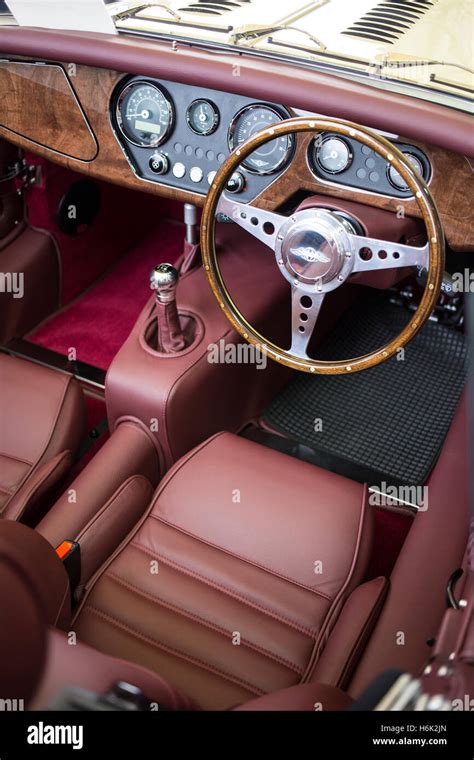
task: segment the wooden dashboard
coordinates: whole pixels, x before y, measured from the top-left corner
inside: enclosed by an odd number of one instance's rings
[[[114,132],[110,117],[110,104],[114,90],[125,74],[112,70],[62,62],[49,63],[21,59],[0,61],[0,136],[23,148],[76,171],[131,188],[203,206],[204,194],[167,186],[158,178],[154,181],[143,179],[135,174]],[[438,207],[448,243],[454,251],[474,250],[474,210],[471,200],[474,194],[474,167],[471,159],[440,147],[400,136],[399,140],[416,146],[428,156],[431,166],[430,190]],[[269,208],[277,208],[290,199],[297,190],[342,198],[416,217],[421,216],[415,201],[344,187],[321,181],[311,171],[306,158],[310,135],[302,135],[297,141],[293,158],[281,175],[257,196],[256,204]]]

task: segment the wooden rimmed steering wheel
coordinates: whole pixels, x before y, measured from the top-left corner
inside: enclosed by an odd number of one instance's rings
[[[444,270],[444,234],[437,210],[426,183],[414,170],[404,154],[386,139],[366,128],[340,120],[301,117],[285,120],[254,135],[231,153],[214,178],[204,206],[201,228],[201,244],[204,266],[215,296],[228,319],[241,336],[273,360],[297,370],[323,374],[345,374],[368,369],[390,358],[413,338],[428,319],[438,299]],[[225,193],[227,182],[242,162],[254,151],[267,142],[280,137],[302,132],[333,133],[356,140],[382,156],[402,177],[412,192],[421,211],[427,232],[427,243],[422,248],[361,236],[336,214],[324,209],[306,209],[287,216],[261,209],[251,204],[240,203]],[[418,308],[400,334],[382,347],[363,356],[334,361],[325,361],[309,358],[307,350],[325,295],[343,284],[353,273],[414,266],[427,268],[427,279],[425,289]],[[243,316],[233,301],[223,280],[215,248],[215,218],[217,213],[225,215],[265,244],[272,251],[281,274],[292,286],[292,339],[290,348],[286,350],[267,340]]]

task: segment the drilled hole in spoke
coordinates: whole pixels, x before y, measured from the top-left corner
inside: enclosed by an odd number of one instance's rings
[[[372,257],[372,251],[370,248],[366,247],[362,247],[359,251],[359,255],[361,259],[365,261],[369,261]]]
[[[305,313],[301,313],[300,316],[300,321],[304,322],[308,321],[308,315]]]
[[[393,254],[393,258],[398,259],[400,258],[400,253],[396,251]]]
[[[298,326],[300,327],[298,329],[300,333],[304,333],[305,331],[305,330],[304,326]]]
[[[305,295],[301,297],[300,302],[301,307],[305,309],[310,309],[313,304],[312,300],[309,296]]]
[[[258,218],[256,217],[251,217],[251,219],[250,220],[252,225],[257,226],[258,226],[259,222]]]
[[[263,226],[263,229],[266,234],[271,235],[275,232],[275,228],[273,224],[270,222],[265,222]]]
[[[387,257],[387,251],[385,250],[379,250],[378,253],[378,257],[383,260],[385,260]]]

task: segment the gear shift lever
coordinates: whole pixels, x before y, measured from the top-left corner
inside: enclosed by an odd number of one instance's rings
[[[181,326],[176,303],[176,290],[179,278],[178,272],[172,265],[165,263],[154,268],[150,275],[150,288],[155,291],[155,309],[157,320],[157,348],[165,353],[177,353],[187,347]]]

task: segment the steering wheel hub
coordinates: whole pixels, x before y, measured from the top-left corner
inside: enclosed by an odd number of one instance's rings
[[[327,292],[339,286],[350,274],[354,259],[351,242],[343,223],[330,211],[318,209],[309,209],[295,213],[280,229],[276,240],[275,251],[276,259],[282,273],[291,284],[306,292]]]

